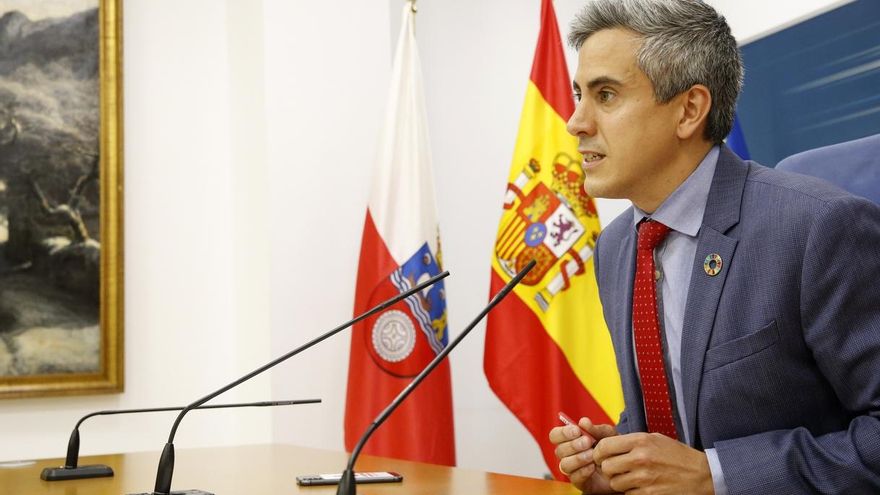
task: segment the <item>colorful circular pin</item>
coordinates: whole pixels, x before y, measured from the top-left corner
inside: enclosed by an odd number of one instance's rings
[[[718,274],[722,270],[723,262],[722,258],[717,254],[714,253],[707,256],[704,261],[704,270],[708,276],[714,276]]]

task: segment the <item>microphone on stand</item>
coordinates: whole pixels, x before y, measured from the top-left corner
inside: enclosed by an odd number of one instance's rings
[[[184,407],[163,407],[159,408],[150,408],[95,411],[84,416],[76,423],[69,440],[65,463],[63,466],[55,468],[44,468],[40,476],[44,481],[56,481],[102,477],[109,477],[114,475],[112,468],[101,464],[78,466],[78,459],[80,442],[79,427],[87,419],[96,416],[157,412],[178,411],[184,409]],[[267,407],[291,405],[320,403],[322,399],[310,399],[306,400],[268,401],[246,403],[241,403],[200,406],[195,409],[216,409],[250,407]]]
[[[375,431],[410,394],[468,334],[485,316],[492,309],[516,286],[535,265],[536,261],[532,260],[492,298],[488,304],[467,327],[463,330],[461,334],[442,350],[398,395],[373,421],[359,440],[351,454],[346,468],[342,475],[338,485],[337,495],[356,495],[356,487],[354,465],[356,460],[366,442]]]
[[[151,494],[129,494],[133,495],[172,495],[185,494],[192,495],[210,493],[199,490],[171,491],[171,487],[174,465],[174,448],[173,441],[178,427],[184,415],[190,410],[197,407],[227,391],[334,335],[360,321],[430,286],[449,275],[449,271],[445,271],[420,284],[381,303],[364,313],[297,348],[225,386],[215,391],[185,407],[178,415],[173,425],[167,442],[161,455],[158,467],[154,490]]]

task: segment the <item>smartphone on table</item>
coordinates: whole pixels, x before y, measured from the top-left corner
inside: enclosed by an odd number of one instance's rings
[[[381,471],[377,472],[355,472],[355,483],[359,484],[370,483],[377,483],[400,482],[404,479],[399,473],[386,471]],[[334,473],[332,474],[321,474],[297,476],[296,479],[297,484],[302,486],[323,485],[335,485],[339,483],[342,475],[341,473]]]

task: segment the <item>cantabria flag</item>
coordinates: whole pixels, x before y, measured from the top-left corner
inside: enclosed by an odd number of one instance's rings
[[[557,412],[562,411],[573,417],[589,416],[594,422],[615,424],[623,407],[622,393],[610,336],[604,322],[593,269],[592,253],[600,228],[594,201],[582,190],[583,177],[576,139],[566,132],[566,123],[574,109],[571,87],[552,1],[543,0],[540,33],[529,81],[492,260],[491,293],[495,293],[533,258],[538,264],[508,298],[488,316],[484,369],[492,389],[532,434],[540,446],[547,465],[558,479],[564,479],[546,434],[559,423]]]
[[[411,6],[404,6],[403,23],[398,40],[384,125],[375,166],[361,244],[354,313],[359,314],[441,272],[441,254],[421,74],[413,27],[414,21]],[[345,446],[350,451],[372,421],[448,343],[445,291],[443,281],[355,325],[352,333],[345,421]],[[389,418],[364,447],[364,453],[454,466],[455,455],[449,360],[444,360]]]

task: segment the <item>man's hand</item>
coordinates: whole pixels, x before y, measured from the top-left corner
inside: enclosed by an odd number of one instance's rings
[[[579,422],[580,428],[572,425],[553,428],[549,434],[550,442],[556,445],[555,454],[560,461],[559,469],[570,478],[571,483],[578,489],[585,493],[592,494],[614,493],[607,478],[596,469],[596,465],[593,461],[593,445],[596,440],[618,435],[616,429],[610,425],[595,425],[587,418],[582,418]]]
[[[710,468],[705,454],[673,439],[657,433],[633,433],[625,435],[604,438],[597,443],[593,451],[593,460],[607,478],[612,489],[619,492],[638,494],[714,494],[714,490]]]

